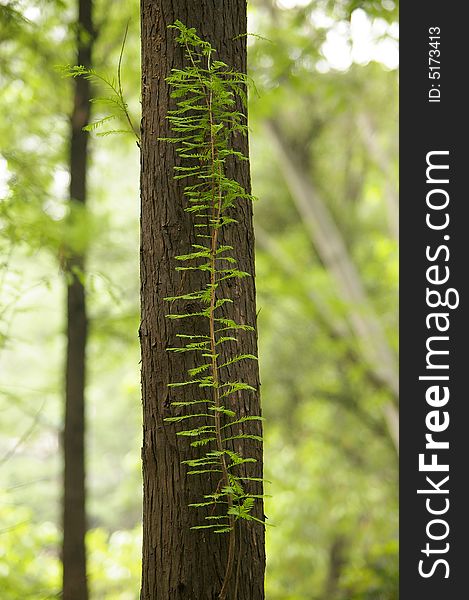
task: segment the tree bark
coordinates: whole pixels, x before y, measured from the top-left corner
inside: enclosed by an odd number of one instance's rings
[[[187,506],[192,502],[200,502],[204,495],[215,492],[217,481],[206,477],[186,475],[187,467],[180,462],[195,455],[186,437],[176,436],[177,427],[163,419],[174,414],[171,402],[175,400],[191,400],[191,386],[169,389],[167,383],[187,380],[187,368],[193,366],[189,353],[180,354],[166,351],[168,347],[178,345],[176,333],[181,332],[180,321],[166,319],[171,307],[163,298],[200,289],[201,275],[195,271],[176,272],[174,257],[191,251],[191,245],[195,240],[192,215],[184,211],[183,183],[173,179],[177,158],[172,145],[157,139],[170,136],[166,112],[173,106],[165,79],[171,69],[183,67],[183,53],[175,42],[175,33],[167,26],[179,19],[219,50],[215,58],[224,61],[238,71],[246,72],[246,37],[235,37],[246,33],[246,0],[200,0],[141,0],[142,58],[141,216],[141,290],[142,318],[140,332],[142,357],[143,439],[142,457],[144,478],[142,600],[215,600],[220,592],[228,550],[228,535],[189,530],[191,526],[203,524],[203,511]],[[228,316],[237,322],[255,325],[254,244],[251,205],[239,203],[234,215],[240,223],[225,229],[222,242],[233,246],[238,268],[254,275],[225,286],[223,295],[234,300]],[[236,560],[228,600],[262,600],[264,596],[264,530],[257,523],[237,522]],[[256,361],[242,361],[230,367],[230,381],[240,380],[259,388],[258,368]],[[241,453],[259,460],[246,474],[262,478],[262,449],[260,443],[243,440]],[[259,393],[240,397],[236,409],[239,415],[260,415]],[[249,163],[241,162],[229,166],[227,175],[238,180],[250,192]],[[242,353],[257,353],[257,340],[254,332],[243,332],[238,337]],[[200,320],[185,324],[188,333],[206,333]],[[263,518],[262,502],[258,502],[255,517]],[[247,154],[247,140],[239,140],[240,149]],[[262,432],[257,421],[249,433]],[[187,302],[184,311],[193,312]],[[183,395],[173,389],[184,389]],[[254,493],[261,493],[260,484]]]
[[[85,539],[86,532],[85,447],[85,362],[87,335],[86,293],[83,281],[85,265],[85,253],[68,247],[65,258],[65,268],[67,280],[67,341],[65,375],[65,411],[63,441],[64,473],[63,514],[63,541],[62,550],[63,572],[63,600],[88,600]],[[88,134],[82,128],[88,124],[90,115],[90,82],[81,76],[74,80],[74,104],[71,119],[70,158],[70,202],[85,206],[87,193],[87,170]],[[91,68],[92,47],[93,43],[92,0],[79,0],[77,30],[77,64]]]

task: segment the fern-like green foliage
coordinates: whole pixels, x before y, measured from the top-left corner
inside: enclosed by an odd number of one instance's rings
[[[247,439],[262,442],[261,437],[244,432],[243,427],[249,421],[262,419],[256,415],[239,417],[234,407],[233,398],[256,390],[245,382],[225,380],[228,365],[242,361],[257,360],[256,356],[241,352],[227,358],[227,348],[233,348],[238,341],[236,335],[241,330],[253,330],[252,326],[238,323],[223,316],[223,306],[234,301],[221,294],[221,282],[251,276],[237,268],[232,247],[220,243],[221,230],[226,227],[236,227],[236,220],[230,216],[230,209],[239,202],[253,200],[240,183],[226,175],[226,161],[244,161],[248,158],[233,148],[233,136],[247,134],[246,116],[237,109],[239,97],[245,106],[247,76],[235,71],[222,61],[214,59],[215,49],[197,35],[196,30],[177,21],[171,27],[177,30],[176,42],[184,48],[186,63],[183,69],[173,69],[167,80],[177,107],[167,114],[174,136],[163,140],[174,144],[182,165],[175,167],[175,179],[189,180],[183,191],[187,200],[186,211],[194,214],[197,241],[189,254],[174,257],[181,263],[177,270],[194,270],[202,272],[206,283],[202,288],[182,295],[166,298],[176,310],[167,316],[171,319],[201,318],[207,321],[207,335],[177,335],[182,345],[168,349],[177,353],[189,352],[197,356],[197,366],[189,370],[186,381],[169,383],[171,387],[195,386],[200,389],[200,400],[172,402],[183,414],[165,419],[175,424],[198,423],[195,428],[178,430],[177,435],[191,437],[193,447],[208,447],[203,457],[186,460],[190,475],[201,476],[217,473],[218,488],[191,506],[204,508],[216,505],[218,509],[204,518],[206,522],[193,528],[234,535],[236,521],[241,520],[264,522],[253,516],[253,508],[259,496],[248,493],[245,488],[246,480],[261,481],[257,478],[240,477],[239,466],[257,461],[253,458],[243,456],[233,450],[232,441]],[[188,314],[176,312],[178,304],[189,300],[201,308]]]
[[[103,87],[107,91],[107,95],[103,96],[96,96],[91,99],[92,103],[105,108],[107,113],[86,126],[82,129],[89,132],[96,132],[97,135],[102,137],[114,134],[130,134],[136,137],[138,143],[140,137],[138,131],[131,118],[127,102],[125,101],[121,77],[121,69],[128,29],[127,25],[124,35],[119,57],[116,76],[109,76],[98,71],[92,68],[88,68],[81,65],[69,66],[71,65],[59,66],[58,69],[65,77],[83,77]],[[103,129],[116,119],[124,123],[124,127],[107,129]]]

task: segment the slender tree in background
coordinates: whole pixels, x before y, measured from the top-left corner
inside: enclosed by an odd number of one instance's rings
[[[85,367],[87,334],[86,290],[84,285],[85,251],[70,247],[65,249],[65,266],[67,281],[67,338],[65,382],[65,417],[63,437],[64,465],[63,526],[62,558],[63,562],[63,600],[88,600],[86,568],[86,557],[85,540],[86,528],[85,451]],[[86,203],[87,191],[88,135],[82,128],[90,122],[90,81],[83,77],[73,79],[74,89],[74,104],[71,119],[70,158],[70,189],[71,215],[83,208]],[[93,39],[92,0],[79,0],[77,30],[77,64],[91,68]]]
[[[266,124],[279,157],[278,163],[299,213],[318,254],[334,280],[340,293],[348,308],[348,318],[350,329],[358,342],[358,355],[369,367],[372,378],[389,389],[393,396],[393,401],[385,404],[382,409],[390,437],[397,452],[399,451],[398,375],[397,370],[397,357],[388,342],[382,325],[366,293],[362,278],[348,250],[342,234],[330,211],[318,192],[307,171],[300,166],[307,164],[305,149],[294,148],[279,124],[272,121]]]
[[[184,52],[176,43],[174,31],[167,27],[179,19],[218,50],[216,58],[225,62],[239,72],[246,73],[246,0],[206,0],[196,3],[189,0],[141,0],[142,60],[141,215],[141,283],[142,317],[141,328],[143,413],[144,417],[143,464],[144,479],[142,600],[216,600],[220,593],[229,551],[229,535],[189,529],[201,524],[199,511],[188,505],[213,492],[213,478],[190,476],[181,461],[194,458],[194,450],[185,436],[177,436],[175,425],[164,421],[175,414],[171,404],[175,399],[189,401],[196,392],[186,391],[178,396],[169,383],[186,380],[188,368],[194,367],[190,354],[167,352],[168,347],[175,346],[181,323],[165,318],[170,311],[166,297],[187,294],[203,285],[201,272],[195,270],[177,271],[174,257],[191,252],[195,238],[193,213],[185,212],[184,184],[174,178],[174,167],[180,164],[174,147],[159,138],[171,137],[167,114],[174,106],[166,78],[173,68],[183,68]],[[226,597],[230,600],[262,600],[264,596],[264,532],[262,527],[252,522],[238,523],[236,565]],[[223,231],[223,243],[231,245],[240,270],[254,274],[254,243],[251,206],[242,202],[232,211],[239,224]],[[235,300],[230,306],[228,316],[238,323],[256,324],[254,276],[224,283],[223,293]],[[260,384],[256,361],[241,361],[230,366],[230,378],[248,383],[258,390]],[[249,161],[229,161],[226,173],[250,192]],[[243,440],[243,454],[257,458],[255,475],[262,478],[262,449],[259,441]],[[255,332],[242,331],[238,337],[242,352],[256,355],[257,343]],[[245,414],[260,414],[259,393],[249,395],[249,406],[242,406]],[[188,334],[207,334],[196,318],[184,319]],[[190,313],[198,309],[188,299],[182,311]],[[247,139],[238,139],[239,150],[247,154]],[[255,515],[262,520],[262,503],[258,502]]]

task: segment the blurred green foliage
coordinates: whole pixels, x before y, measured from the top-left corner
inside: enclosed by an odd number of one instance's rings
[[[335,224],[349,259],[355,266],[370,307],[377,316],[391,354],[397,350],[397,250],[395,212],[397,170],[397,76],[394,66],[397,6],[393,1],[257,0],[251,3],[249,30],[263,37],[249,37],[249,65],[258,90],[250,101],[251,157],[256,216],[258,316],[265,437],[265,472],[268,479],[266,513],[273,526],[267,529],[268,566],[266,584],[267,600],[393,600],[397,598],[397,456],[385,417],[385,408],[397,399],[363,355],[350,315],[361,310],[344,298],[340,282],[325,262],[292,178],[292,171],[312,190]],[[54,66],[74,63],[74,4],[69,0],[11,0],[0,4],[0,475],[3,491],[0,501],[0,587],[3,600],[56,598],[60,584],[60,437],[62,414],[63,308],[64,298],[61,251],[64,240],[88,249],[87,278],[91,327],[87,389],[88,447],[89,575],[93,600],[137,600],[139,586],[141,498],[140,454],[141,424],[138,330],[138,148],[127,136],[92,139],[90,208],[70,215],[67,200],[68,117],[71,99],[70,81],[60,76]],[[111,12],[106,2],[95,2],[99,34],[94,60],[97,71],[114,72],[127,20],[131,19],[123,66],[124,92],[136,123],[139,110],[138,2],[114,1]],[[290,172],[279,154],[278,139],[288,150]],[[358,52],[362,40],[368,40],[367,50]],[[388,66],[372,58],[390,59]],[[102,116],[95,104],[95,118]]]
[[[35,599],[60,598],[61,569],[57,551],[60,533],[55,523],[48,521],[36,523],[31,508],[16,505],[11,494],[2,494],[0,511],[2,543],[0,545],[0,588],[2,592],[2,600]],[[89,578],[92,597],[113,600],[137,600],[140,575],[141,530],[138,525],[132,529],[115,531],[111,533],[101,527],[88,531],[87,542],[89,557]]]

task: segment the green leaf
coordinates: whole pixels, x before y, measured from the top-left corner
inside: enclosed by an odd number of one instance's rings
[[[204,525],[192,526],[191,529],[194,530],[200,530],[207,529],[218,528],[221,526],[218,524],[212,524],[208,525]],[[225,531],[230,531],[231,529],[229,528]]]
[[[227,527],[220,529],[215,530],[214,533],[220,534],[224,533],[228,533],[231,532],[232,528],[228,526]]]
[[[175,435],[189,437],[194,437],[202,435],[211,431],[213,431],[214,427],[215,426],[207,425],[194,429],[190,430],[178,431]]]
[[[229,409],[227,409],[223,406],[212,406],[208,409],[214,411],[219,412],[231,417],[235,416],[236,414],[235,412]]]
[[[83,130],[86,131],[90,132],[94,131],[100,127],[101,127],[106,123],[116,118],[116,115],[109,115],[105,117],[104,117],[89,124],[83,127]]]
[[[175,259],[181,261],[190,260],[198,258],[209,258],[210,256],[210,252],[208,251],[197,251],[199,252],[195,252],[184,255],[181,255],[175,256]],[[195,207],[198,208],[200,207]]]
[[[247,359],[252,360],[256,360],[257,362],[258,358],[254,355],[250,354],[242,354],[236,356],[224,363],[220,365],[219,364],[219,368],[225,367],[231,364]]]
[[[263,438],[261,436],[250,434],[239,434],[241,435],[227,437],[222,439],[223,442],[239,439],[248,439],[263,442]]]
[[[263,421],[264,419],[263,417],[257,416],[246,416],[226,424],[221,427],[221,429],[223,429],[229,427],[249,421]]]
[[[195,447],[202,446],[206,445],[211,442],[216,440],[216,438],[215,437],[211,437],[209,438],[205,438],[191,442],[190,446]]]
[[[228,388],[228,390],[220,395],[220,399],[221,398],[227,397],[239,391],[258,391],[254,387],[248,384],[240,382],[232,382],[218,386],[221,388]]]
[[[172,417],[170,417],[164,418],[164,421],[169,422],[175,422],[175,423],[191,418],[201,417],[205,417],[214,418],[214,414],[202,413],[198,413],[196,414],[190,414]]]
[[[226,468],[230,469],[237,466],[241,464],[250,463],[256,463],[257,461],[256,459],[252,458],[241,458],[241,459],[233,463]]]
[[[209,363],[208,364],[204,364],[197,367],[192,368],[188,370],[189,375],[192,376],[198,375],[198,374],[211,368],[213,364]]]
[[[271,484],[273,482],[267,479],[255,477],[243,477],[239,476],[234,479],[241,481],[246,481],[263,482]]]
[[[203,470],[195,470],[187,471],[187,474],[190,475],[194,475],[210,473],[222,473],[224,472],[220,469],[207,469]]]

